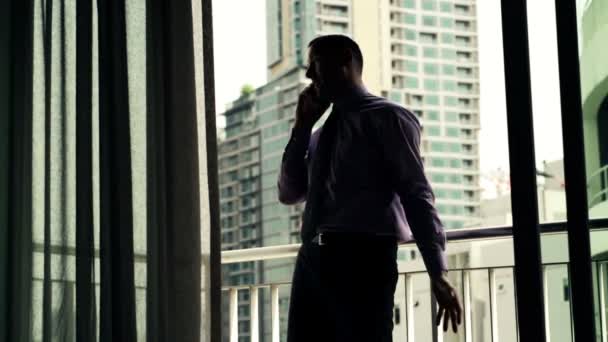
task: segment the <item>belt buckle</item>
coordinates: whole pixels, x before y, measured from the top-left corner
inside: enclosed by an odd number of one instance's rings
[[[323,233],[319,233],[318,236],[318,245],[321,246],[326,244],[324,242],[323,244],[322,237]]]

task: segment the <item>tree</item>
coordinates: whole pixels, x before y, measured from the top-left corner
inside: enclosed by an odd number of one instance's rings
[[[254,88],[253,86],[249,84],[246,84],[241,87],[241,96],[245,96],[250,94],[254,92]]]

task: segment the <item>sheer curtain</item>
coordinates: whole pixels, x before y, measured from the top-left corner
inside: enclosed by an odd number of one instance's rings
[[[127,1],[30,0],[2,2],[0,9],[0,251],[0,341],[209,341],[213,295],[219,291],[219,280],[210,266],[219,262],[219,249],[210,247],[217,236],[217,181],[215,173],[215,138],[213,103],[204,93],[204,86],[213,80],[204,71],[210,46],[203,33],[204,4],[200,0],[184,1],[135,0]]]

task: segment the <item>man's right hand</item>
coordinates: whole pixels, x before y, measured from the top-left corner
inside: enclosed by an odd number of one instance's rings
[[[308,128],[312,128],[318,119],[320,118],[330,105],[329,101],[321,99],[314,85],[311,83],[299,95],[296,113],[296,120],[295,125],[299,127]]]

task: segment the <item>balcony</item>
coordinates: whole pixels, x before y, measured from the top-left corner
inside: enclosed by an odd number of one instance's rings
[[[601,206],[603,207],[608,204],[608,165],[604,165],[592,173],[588,180],[587,188],[590,196],[589,201],[589,207]]]
[[[448,231],[448,254],[449,278],[460,293],[464,311],[464,318],[458,334],[443,331],[433,325],[432,320],[436,312],[427,275],[414,243],[401,244],[399,248],[399,272],[400,276],[395,294],[395,306],[393,338],[397,341],[429,341],[433,335],[433,341],[516,341],[518,330],[514,277],[513,240],[511,226],[479,229],[464,229]],[[568,241],[565,222],[541,224],[542,264],[547,335],[553,341],[572,341],[568,251]],[[270,322],[265,322],[270,328],[271,341],[279,341],[286,330],[280,323],[286,313],[280,310],[279,301],[287,299],[280,296],[280,289],[290,286],[289,274],[286,280],[267,283],[222,287],[223,295],[228,296],[229,308],[229,341],[239,341],[238,321],[239,292],[244,291],[249,294],[251,341],[259,341],[260,324],[264,324],[258,314],[261,303],[258,299],[259,291],[270,291]],[[594,291],[597,322],[603,332],[602,341],[607,339],[606,326],[608,307],[607,294],[608,260],[607,246],[608,238],[608,219],[590,221],[591,232],[592,268],[595,281]],[[299,244],[284,245],[222,252],[222,264],[294,258],[298,252]]]

